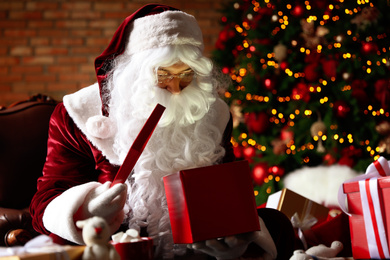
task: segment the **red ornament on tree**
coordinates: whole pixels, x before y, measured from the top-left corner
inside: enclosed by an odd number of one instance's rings
[[[283,177],[282,176],[284,175],[285,171],[285,169],[283,167],[276,165],[269,168],[270,173],[271,173],[275,176]]]
[[[287,126],[286,126],[282,128],[280,135],[281,140],[285,141],[287,143],[294,138],[294,132]]]
[[[338,162],[339,165],[345,165],[351,168],[353,168],[353,167],[355,164],[355,162],[353,158],[348,156],[343,156]]]
[[[341,118],[343,118],[347,117],[350,111],[350,108],[346,102],[342,100],[340,100],[335,102],[333,108],[336,115],[337,116]]]
[[[362,42],[362,52],[363,54],[367,54],[374,53],[378,51],[378,47],[375,43],[371,42]]]
[[[248,162],[253,162],[253,158],[254,158],[256,154],[256,150],[253,146],[249,146],[243,149],[243,155],[246,160],[248,160]]]
[[[245,121],[249,131],[257,134],[261,134],[265,132],[268,129],[269,125],[269,118],[267,113],[265,112],[253,112],[245,114]]]
[[[228,67],[224,67],[222,70],[223,73],[225,74],[229,74],[230,70],[230,68]]]
[[[257,185],[261,185],[264,184],[265,179],[268,177],[269,173],[268,167],[267,163],[259,163],[255,165],[252,171],[252,178]]]
[[[309,64],[304,68],[305,78],[309,81],[317,81],[319,77],[318,68],[318,63],[312,63],[310,64]]]
[[[306,84],[301,82],[302,83],[298,83],[292,90],[291,98],[294,100],[302,100],[305,102],[309,102],[310,98],[310,94],[308,88]]]
[[[332,154],[329,153],[327,154],[323,157],[323,161],[325,165],[331,165],[335,164],[337,160]]]
[[[283,60],[280,64],[280,68],[283,70],[286,70],[287,69],[289,65],[288,62],[284,61]]]
[[[381,103],[381,108],[386,109],[386,111],[389,106],[390,100],[390,80],[388,79],[380,79],[375,82],[375,91],[374,95],[377,100]]]
[[[244,147],[241,145],[237,145],[233,147],[233,152],[236,158],[244,158]]]
[[[361,108],[366,108],[369,103],[369,99],[365,89],[366,89],[367,85],[368,85],[366,81],[364,80],[356,79],[355,81],[354,79],[351,85],[352,91],[351,95],[356,99],[358,103]]]
[[[322,68],[325,75],[329,78],[335,78],[337,74],[337,72],[338,62],[335,60],[323,60],[321,61],[322,65]]]
[[[292,13],[293,16],[298,17],[302,16],[304,13],[304,7],[301,5],[296,5],[293,9],[291,13]]]
[[[275,82],[274,79],[270,78],[266,78],[264,81],[264,87],[268,90],[270,91],[274,90],[275,86]]]

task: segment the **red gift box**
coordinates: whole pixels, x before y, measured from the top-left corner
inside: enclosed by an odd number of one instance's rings
[[[178,244],[185,244],[243,233],[260,230],[260,229],[249,166],[248,161],[239,161],[235,162],[198,168],[186,170],[164,177],[164,182],[169,213],[174,242]]]
[[[389,250],[390,246],[389,242],[390,222],[390,177],[382,177],[390,174],[388,162],[382,157],[367,168],[366,174],[353,179],[343,184],[343,191],[347,196],[348,210],[350,230],[353,258],[356,259],[367,259],[374,258],[379,259],[389,258]],[[343,201],[341,200],[341,208],[344,208]],[[377,171],[373,171],[376,167]]]

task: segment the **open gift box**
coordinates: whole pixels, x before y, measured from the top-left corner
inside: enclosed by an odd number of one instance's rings
[[[260,230],[259,220],[257,213],[253,187],[248,161],[238,161],[236,162],[228,163],[186,170],[164,177],[164,182],[173,237],[175,243],[180,244],[184,244],[233,235],[248,232]]]
[[[348,210],[346,210],[343,199],[339,200],[341,206],[349,216],[349,220],[353,258],[356,259],[381,259],[390,258],[389,250],[390,246],[389,242],[390,222],[390,177],[384,177],[390,174],[390,169],[387,161],[382,157],[367,168],[366,174],[345,182],[342,186],[343,191],[347,198]]]

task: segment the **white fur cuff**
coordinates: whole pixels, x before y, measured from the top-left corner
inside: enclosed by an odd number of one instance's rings
[[[67,190],[50,202],[46,208],[43,217],[43,223],[46,229],[51,232],[63,238],[75,243],[80,244],[84,244],[81,234],[81,231],[78,231],[74,222],[73,217],[74,215],[83,203],[88,193],[93,189],[97,187],[102,184],[95,182],[90,182],[84,184],[73,187]]]

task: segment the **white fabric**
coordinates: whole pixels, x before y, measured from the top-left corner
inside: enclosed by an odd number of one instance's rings
[[[118,162],[118,158],[116,154],[112,151],[113,137],[105,138],[100,138],[92,134],[87,131],[87,122],[89,118],[93,118],[101,115],[101,102],[99,89],[99,85],[97,83],[95,84],[84,88],[72,94],[64,96],[63,101],[65,107],[68,113],[77,126],[86,136],[91,143],[100,150],[105,157],[110,161],[110,163]]]
[[[191,44],[203,50],[203,39],[201,30],[196,20],[193,16],[181,11],[165,11],[158,14],[145,16],[134,20],[132,30],[130,34],[129,41],[126,51],[129,54],[133,54],[139,51],[170,45]]]
[[[67,190],[57,197],[50,202],[46,208],[43,217],[43,223],[46,229],[51,232],[61,237],[78,244],[84,244],[83,239],[81,233],[75,225],[73,217],[77,211],[83,203],[86,197],[90,191],[100,186],[101,184],[97,182],[89,182],[84,184],[73,187]]]

